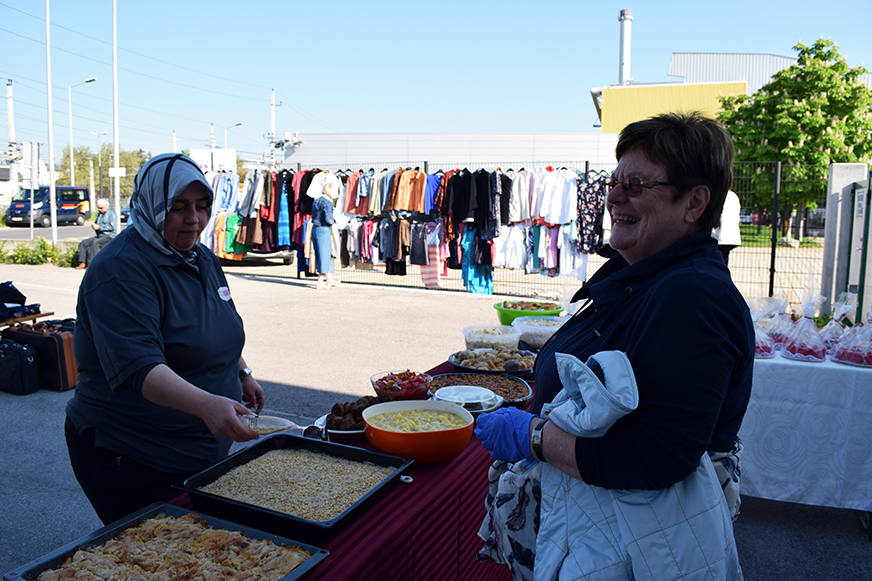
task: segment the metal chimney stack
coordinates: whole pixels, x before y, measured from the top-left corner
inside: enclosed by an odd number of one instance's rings
[[[631,9],[622,9],[620,13],[619,20],[621,24],[620,35],[620,57],[619,84],[623,85],[633,81],[630,77],[631,30],[631,24],[633,17]]]

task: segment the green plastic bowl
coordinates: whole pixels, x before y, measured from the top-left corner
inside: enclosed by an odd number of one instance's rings
[[[516,318],[523,316],[557,316],[565,310],[561,307],[555,310],[545,310],[535,311],[504,308],[501,302],[494,304],[494,307],[497,311],[500,324],[505,325],[511,325]],[[537,301],[526,301],[533,303]]]

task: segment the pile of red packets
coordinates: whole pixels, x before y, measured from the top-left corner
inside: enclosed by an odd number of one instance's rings
[[[776,347],[773,340],[766,332],[760,323],[760,318],[766,315],[769,308],[769,299],[768,298],[755,298],[747,300],[754,326],[755,338],[755,358],[771,358],[775,356]]]
[[[768,299],[770,303],[766,311],[775,314],[769,320],[763,328],[766,334],[772,339],[775,349],[781,349],[788,334],[793,327],[794,321],[792,314],[789,311],[789,300],[784,296],[772,297]]]
[[[843,292],[833,306],[833,318],[821,329],[820,334],[822,339],[827,347],[829,353],[831,353],[842,337],[849,330],[845,323],[847,319],[854,319],[858,305],[858,295],[855,293]]]
[[[800,311],[800,316],[785,335],[782,346],[782,356],[792,359],[815,362],[826,361],[827,348],[821,336],[814,319],[826,298],[822,295],[809,293],[803,299]]]
[[[872,315],[872,309],[867,314],[866,321],[856,324],[842,336],[831,352],[832,359],[838,362],[863,367],[872,367],[872,324],[869,319]]]

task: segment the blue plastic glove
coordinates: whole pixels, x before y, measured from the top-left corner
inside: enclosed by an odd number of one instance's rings
[[[530,424],[537,416],[513,407],[509,407],[480,415],[477,420],[474,434],[488,450],[494,459],[514,462],[524,459],[534,460],[530,448]]]

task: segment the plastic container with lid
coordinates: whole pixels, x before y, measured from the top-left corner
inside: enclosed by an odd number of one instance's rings
[[[473,325],[463,329],[467,349],[505,348],[512,349],[517,349],[519,340],[522,332],[510,325]]]
[[[503,403],[503,398],[487,388],[469,385],[455,385],[441,388],[436,391],[433,396],[435,400],[450,402],[461,406],[471,413],[474,417],[481,413],[489,412],[498,409]]]
[[[532,349],[538,351],[547,341],[568,319],[568,317],[550,316],[527,316],[516,318],[513,322],[513,327],[522,333],[519,340],[524,342]]]

